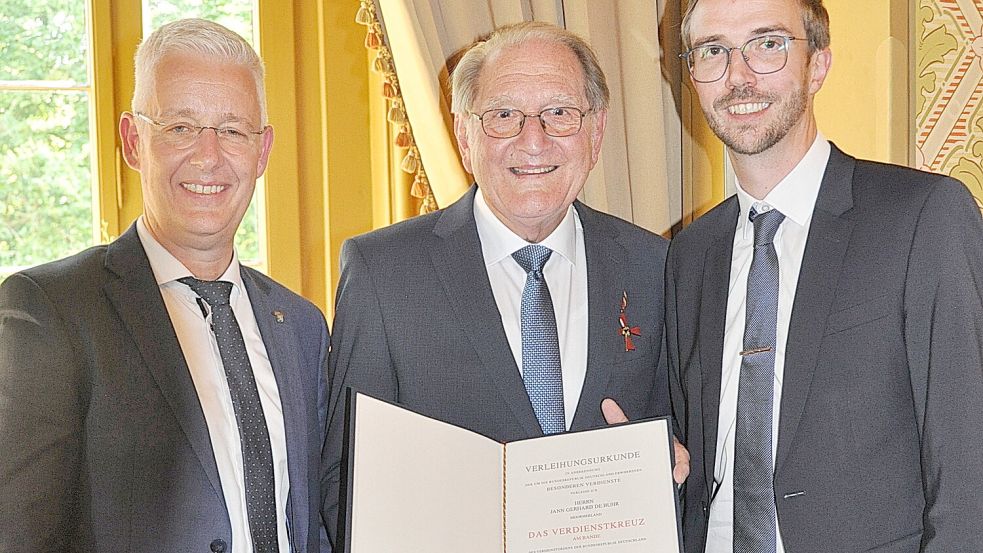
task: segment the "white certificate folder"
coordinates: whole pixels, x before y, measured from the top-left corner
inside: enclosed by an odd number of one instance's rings
[[[344,553],[568,553],[681,553],[678,498],[672,476],[672,438],[669,418],[663,417],[579,432],[562,433],[503,444],[471,431],[424,416],[355,391],[350,397],[344,501],[336,547]]]

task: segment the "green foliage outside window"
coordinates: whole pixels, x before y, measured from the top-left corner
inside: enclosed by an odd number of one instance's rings
[[[92,193],[89,151],[88,95],[84,89],[87,84],[88,42],[86,31],[84,4],[75,0],[0,0],[0,103],[0,280],[16,268],[38,264],[68,254],[93,244]]]

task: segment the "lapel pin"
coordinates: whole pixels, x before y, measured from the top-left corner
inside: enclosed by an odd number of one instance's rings
[[[626,310],[628,305],[627,292],[623,291],[619,315],[620,333],[623,337],[625,342],[625,352],[634,351],[636,348],[631,337],[641,335],[640,326],[631,326],[627,318]]]
[[[741,356],[745,356],[772,351],[773,348],[770,346],[763,347],[758,347],[745,350],[741,351],[740,354]]]
[[[277,323],[284,323],[284,314],[283,312],[278,310],[273,310],[272,314],[275,318]]]

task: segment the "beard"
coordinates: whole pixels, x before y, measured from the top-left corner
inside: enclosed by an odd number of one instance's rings
[[[728,148],[738,154],[749,155],[758,154],[767,150],[782,140],[795,125],[802,119],[807,107],[809,97],[806,86],[801,86],[784,97],[761,92],[749,86],[736,89],[715,101],[711,109],[703,108],[705,117],[712,131]],[[768,110],[772,111],[772,121],[762,126],[751,124],[729,126],[726,120],[717,113],[726,111],[728,105],[735,103],[761,103],[769,103]]]

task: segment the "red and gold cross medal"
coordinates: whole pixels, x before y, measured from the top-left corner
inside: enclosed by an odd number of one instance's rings
[[[620,333],[623,337],[625,341],[625,351],[633,351],[636,349],[631,337],[632,335],[639,336],[641,335],[640,327],[636,326],[631,326],[627,320],[626,309],[628,305],[627,292],[624,290],[621,302],[619,317],[619,322],[621,326]]]

